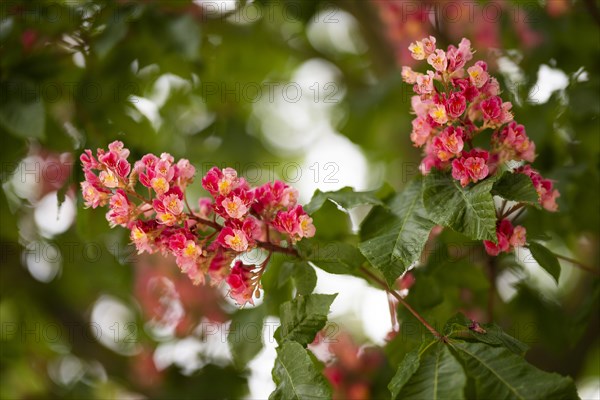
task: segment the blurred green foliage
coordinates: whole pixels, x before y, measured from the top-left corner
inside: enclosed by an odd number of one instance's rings
[[[110,230],[102,213],[83,209],[76,190],[82,177],[77,160],[83,149],[103,147],[115,139],[123,140],[135,159],[146,153],[169,153],[190,159],[200,174],[212,165],[267,165],[273,162],[301,162],[310,145],[286,152],[272,144],[304,133],[285,133],[292,115],[267,113],[278,104],[268,99],[270,83],[277,89],[297,79],[296,71],[308,61],[319,60],[334,77],[332,87],[321,86],[317,104],[331,128],[358,145],[369,163],[368,186],[375,188],[384,181],[399,190],[416,174],[420,153],[410,144],[410,88],[402,82],[389,37],[374,2],[358,0],[270,0],[244,1],[219,15],[190,1],[4,1],[0,6],[0,151],[3,194],[0,198],[1,277],[0,288],[1,359],[0,398],[115,398],[137,393],[156,398],[241,398],[249,392],[247,363],[261,348],[239,345],[232,364],[208,357],[203,367],[189,373],[177,364],[158,374],[141,355],[108,347],[89,334],[94,305],[101,296],[111,296],[127,306],[136,325],[136,346],[153,348],[165,341],[147,332],[148,319],[134,290],[139,273],[125,231]],[[501,48],[494,51],[475,45],[478,52],[491,60],[499,56],[516,68],[518,79],[501,68],[499,78],[514,103],[515,116],[535,142],[539,156],[534,166],[554,180],[561,193],[558,214],[529,209],[524,223],[530,236],[551,237],[547,245],[596,269],[599,265],[600,189],[600,53],[598,6],[592,1],[574,1],[562,15],[550,15],[538,1],[526,8],[529,27],[543,38],[540,44],[527,48],[515,36],[509,21],[500,18],[487,23],[501,26]],[[517,275],[516,294],[506,303],[496,296],[495,320],[508,332],[532,347],[527,359],[536,366],[580,379],[598,375],[599,349],[598,279],[562,262],[561,286],[548,292],[541,290],[530,270],[510,259],[499,258],[495,269]],[[407,299],[435,325],[440,326],[459,310],[484,310],[489,301],[488,267],[476,250],[464,256],[453,254],[462,246],[474,250],[472,241],[447,230],[434,240],[424,267],[414,271],[416,282]],[[275,256],[264,276],[265,305],[253,312],[222,306],[225,319],[263,321],[266,316],[278,316],[280,304],[291,300],[294,287],[309,294],[314,286],[312,267],[292,274],[286,257]],[[348,215],[327,201],[314,215],[318,233],[315,244],[344,243],[334,259],[315,254],[316,265],[331,273],[349,273],[362,262]],[[29,185],[18,165],[25,156],[70,153],[73,171],[60,177],[58,187],[41,183],[33,196],[17,189]],[[33,215],[42,196],[55,191],[75,198],[76,221],[67,231],[54,235],[41,233]],[[412,315],[399,309],[405,328],[384,347],[393,370],[423,335]],[[46,284],[34,278],[26,267],[27,254],[35,254],[36,243],[44,249],[55,247],[61,254],[59,274]],[[569,82],[543,102],[532,97],[545,83],[537,79],[541,65],[562,71]],[[422,30],[434,33],[444,46],[456,40],[456,26],[442,19],[436,26],[424,20]],[[350,18],[355,25],[348,31],[358,50],[347,51],[336,41],[346,28],[335,29]],[[333,104],[324,104],[331,87],[338,96]],[[329,38],[315,27],[334,33]],[[314,110],[304,117],[317,120]],[[201,194],[197,184],[191,195]]]

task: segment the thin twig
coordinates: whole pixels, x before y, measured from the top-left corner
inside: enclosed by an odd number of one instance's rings
[[[554,253],[553,253],[556,257],[562,260],[569,262],[575,266],[581,269],[594,274],[599,275],[600,275],[600,271],[593,269],[593,268],[586,265],[577,260],[564,256]]]
[[[415,310],[394,290],[391,289],[386,282],[385,282],[372,273],[367,269],[361,266],[361,271],[375,282],[378,283],[381,288],[385,290],[395,298],[400,303],[431,332],[434,337],[441,339],[443,339],[443,335],[442,335],[432,326]]]

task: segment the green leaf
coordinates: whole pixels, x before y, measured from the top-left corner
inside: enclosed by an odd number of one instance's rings
[[[388,208],[379,206],[373,208],[361,226],[361,242],[358,246],[360,250],[373,266],[380,270],[390,285],[404,272],[408,266],[419,259],[424,246],[434,225],[428,218],[422,200],[422,179],[418,178],[410,182],[402,192],[397,194],[388,201]]]
[[[392,395],[392,399],[396,398],[403,387],[417,370],[420,364],[420,349],[414,349],[406,355],[400,364],[398,368],[396,373],[390,382],[388,388]]]
[[[304,260],[309,261],[327,272],[335,274],[351,274],[360,267],[365,260],[359,250],[354,246],[348,243],[342,242],[324,242],[313,239],[299,241],[297,248],[300,255]]]
[[[45,111],[42,96],[31,81],[18,79],[2,85],[0,87],[2,94],[0,97],[0,125],[2,126],[12,134],[20,138],[31,138],[43,139],[45,128]]]
[[[233,316],[227,338],[228,343],[235,365],[242,368],[258,354],[263,346],[262,334],[263,328],[263,321],[266,315],[266,308],[262,305],[254,308],[238,310]]]
[[[497,195],[505,199],[519,202],[523,202],[539,207],[538,195],[530,178],[522,173],[517,173],[505,172],[500,179],[495,182],[492,188],[492,194]]]
[[[315,336],[325,325],[327,321],[327,316],[330,307],[337,294],[330,295],[322,294],[313,294],[305,296],[299,296],[294,300],[283,303],[280,307],[281,326],[275,332],[275,337],[279,344],[288,341],[295,341],[305,346],[313,341]]]
[[[279,277],[279,287],[283,286],[289,279],[292,279],[297,290],[297,294],[306,295],[311,294],[315,287],[317,282],[317,277],[314,268],[307,262],[285,262]]]
[[[461,365],[452,354],[446,345],[440,342],[435,342],[422,354],[418,368],[407,381],[402,386],[398,398],[403,399],[464,399],[464,389],[467,379],[464,371]],[[414,365],[408,368],[413,369]]]
[[[549,250],[544,246],[536,242],[530,242],[528,247],[532,255],[536,262],[552,276],[557,284],[560,276],[561,268],[559,262],[556,256]]]
[[[555,373],[549,373],[542,371],[527,363],[523,358],[503,347],[491,347],[482,343],[474,343],[451,341],[450,345],[463,360],[467,374],[475,380],[476,398],[500,399],[578,399],[575,386],[570,378],[561,376]]]
[[[496,211],[492,196],[490,192],[494,183],[493,179],[487,179],[475,185],[463,188],[460,184],[447,173],[443,173],[434,169],[424,180],[423,201],[429,217],[436,223],[453,229],[464,234],[472,239],[496,241]]]
[[[378,191],[355,192],[351,187],[345,187],[337,191],[325,192],[316,190],[311,200],[304,208],[306,212],[310,214],[321,208],[327,200],[331,200],[346,210],[353,208],[360,205],[383,205],[382,200],[377,195]]]
[[[276,385],[276,390],[270,394],[269,399],[273,400],[286,399],[296,399],[300,400],[305,399],[330,399],[332,395],[330,386],[324,377],[315,366],[308,353],[299,343],[293,342],[287,342],[277,349],[277,356],[272,373],[273,379]]]

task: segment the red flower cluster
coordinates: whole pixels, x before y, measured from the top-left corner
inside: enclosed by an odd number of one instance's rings
[[[513,120],[512,103],[501,101],[499,82],[489,74],[487,64],[480,60],[467,68],[466,64],[474,57],[470,41],[463,38],[457,47],[450,45],[446,51],[436,48],[436,39],[431,36],[412,43],[408,48],[415,60],[426,60],[433,69],[421,74],[406,66],[402,70],[403,81],[413,85],[412,108],[416,116],[412,123],[411,139],[416,147],[424,147],[425,155],[420,167],[422,174],[428,174],[433,167],[440,170],[451,169],[453,177],[464,187],[496,173],[498,166],[508,161],[533,162],[535,158],[535,144],[527,136],[524,127]],[[541,206],[551,211],[557,211],[556,198],[560,195],[552,186],[552,181],[543,178],[529,166],[525,165],[516,170],[529,176],[538,192]],[[489,150],[472,147],[472,140],[478,135],[488,130],[492,130]]]
[[[267,261],[259,266],[245,265],[239,260],[230,268],[236,257],[256,247],[271,248],[285,242],[289,246],[306,237],[312,237],[315,232],[312,220],[297,203],[298,191],[279,181],[253,188],[231,168],[213,168],[202,178],[202,185],[213,197],[199,199],[197,209],[191,209],[185,195],[186,186],[193,181],[195,170],[188,160],[182,159],[176,163],[170,154],[164,153],[159,157],[149,153],[131,167],[127,159],[130,153],[119,140],[109,144],[109,150],[98,149],[96,157],[88,149],[80,156],[86,180],[81,185],[85,206],[94,208],[108,204],[109,210],[106,217],[112,227],[119,225],[130,229],[132,241],[139,252],[172,254],[181,270],[197,284],[205,281],[208,276],[212,285],[225,281],[230,285],[230,295],[240,304],[253,301],[253,294],[259,295],[260,280]],[[149,197],[145,197],[135,190],[139,183],[146,188]]]
[[[496,256],[502,252],[510,252],[515,247],[521,247],[525,245],[526,241],[526,230],[524,227],[520,226],[513,227],[512,223],[507,219],[502,219],[497,225],[496,232],[497,244],[490,241],[484,241],[485,250],[489,255]]]

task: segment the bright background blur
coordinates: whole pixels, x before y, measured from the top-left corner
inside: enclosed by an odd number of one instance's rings
[[[487,60],[514,106],[515,116],[536,143],[539,156],[534,167],[558,182],[560,214],[529,211],[525,224],[530,235],[549,234],[548,245],[557,252],[598,267],[600,132],[600,13],[596,1],[466,1],[269,0],[123,1],[4,1],[0,6],[0,64],[1,204],[0,398],[92,397],[266,398],[273,388],[270,373],[275,355],[272,329],[263,331],[265,347],[246,368],[233,365],[225,336],[235,308],[218,290],[193,287],[168,259],[135,256],[123,229],[110,230],[101,210],[84,210],[78,190],[81,175],[78,157],[84,148],[97,149],[118,138],[132,151],[131,161],[149,152],[188,158],[201,174],[214,165],[234,167],[254,185],[281,178],[298,188],[305,203],[316,189],[333,190],[349,185],[358,190],[378,189],[385,181],[398,190],[416,174],[421,155],[409,142],[411,88],[401,82],[400,65],[414,65],[406,49],[410,42],[433,33],[444,46],[468,36],[479,57]],[[538,267],[525,262],[527,274],[502,273],[497,280],[507,326],[523,328],[512,333],[533,347],[528,359],[539,367],[574,376],[583,398],[599,398],[600,354],[597,281],[564,263],[559,286]],[[353,277],[333,276],[318,269],[317,293],[339,292],[330,317],[359,344],[385,345],[391,325],[386,294]],[[350,216],[354,228],[368,210],[359,208]],[[191,199],[201,194],[198,182],[189,189]],[[266,326],[277,324],[275,313],[269,313]]]

